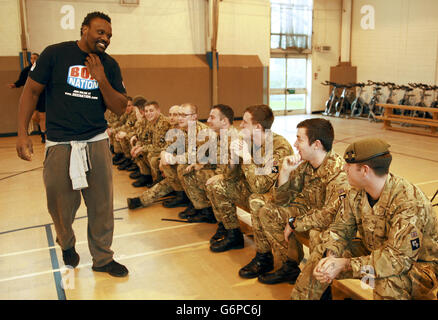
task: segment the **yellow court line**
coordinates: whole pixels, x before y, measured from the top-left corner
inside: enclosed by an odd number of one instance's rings
[[[139,257],[151,255],[164,253],[176,250],[192,247],[201,246],[199,245],[209,244],[209,241],[203,241],[174,247],[164,249],[145,252],[127,256],[122,255],[116,259],[119,260],[124,260]],[[33,273],[16,276],[2,279],[0,279],[0,283],[3,282],[11,281],[20,279],[29,278],[41,275],[64,271],[69,269],[65,267],[63,268],[53,269],[40,272]],[[91,262],[86,264],[81,264],[76,267],[76,269],[85,267],[93,265]]]
[[[156,232],[169,230],[187,227],[192,225],[196,225],[196,223],[193,224],[187,223],[183,225],[173,226],[143,231],[130,233],[118,235],[116,235],[112,238],[115,239],[122,238],[132,236],[144,234]],[[59,247],[57,246],[53,246],[49,247],[46,247],[21,251],[13,252],[4,254],[0,254],[0,258],[11,256],[36,252],[48,250]],[[81,241],[76,243],[76,245],[86,244],[89,242],[87,241]]]
[[[428,181],[414,184],[416,185],[416,186],[428,184],[434,183],[438,182],[438,180],[431,180],[433,181]]]

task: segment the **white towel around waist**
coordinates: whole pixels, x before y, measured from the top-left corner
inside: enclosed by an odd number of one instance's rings
[[[103,140],[109,138],[106,131],[103,133],[99,134],[92,138],[88,140],[78,141],[56,142],[51,141],[47,139],[45,146],[46,150],[51,147],[60,144],[70,144],[72,148],[71,147],[70,162],[69,173],[72,183],[73,190],[80,190],[88,187],[88,183],[86,177],[86,173],[91,168],[91,164],[89,160],[88,147],[88,143]]]

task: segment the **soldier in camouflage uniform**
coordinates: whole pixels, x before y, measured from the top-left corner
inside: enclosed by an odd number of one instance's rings
[[[244,241],[236,211],[236,204],[249,208],[248,200],[251,194],[263,194],[269,192],[277,179],[279,166],[285,157],[293,154],[293,149],[285,138],[270,131],[274,118],[272,111],[267,105],[249,106],[245,111],[241,125],[243,140],[239,139],[232,141],[230,148],[231,154],[231,162],[226,173],[220,178],[207,182],[207,194],[211,202],[217,220],[223,223],[227,234],[221,239],[216,239],[216,234],[210,241],[210,250],[214,252],[221,252],[233,249],[243,248]],[[238,158],[238,163],[233,163],[234,156]],[[250,143],[252,139],[253,145],[251,149]],[[249,153],[252,148],[254,154]]]
[[[160,182],[157,180],[161,180],[161,174],[159,170],[159,160],[160,154],[166,145],[165,136],[170,128],[169,119],[161,113],[159,105],[156,101],[146,103],[145,108],[145,116],[147,123],[137,134],[138,139],[136,139],[135,146],[132,151],[132,155],[140,169],[142,175],[138,181],[132,185],[136,187],[144,186],[151,187],[153,182]]]
[[[116,127],[120,125],[120,119],[122,115],[119,116],[113,112],[109,109],[107,109],[104,115],[106,121],[108,126],[107,131],[108,136],[109,136],[111,151],[114,152],[113,145],[114,147],[114,137],[112,128]],[[132,105],[132,97],[127,96],[128,102],[127,107],[133,106]]]
[[[137,96],[133,98],[133,108],[131,112],[127,116],[127,118],[124,124],[116,129],[115,134],[116,141],[118,141],[123,152],[125,160],[119,164],[118,169],[121,170],[129,169],[133,171],[136,168],[130,168],[134,163],[132,160],[130,138],[134,131],[135,125],[137,121],[141,120],[141,114],[140,109],[143,109],[144,105],[147,101],[143,96]]]
[[[115,154],[113,158],[113,164],[115,164],[124,161],[124,155],[119,142],[115,140],[116,129],[124,124],[126,120],[128,115],[132,110],[133,107],[132,102],[132,97],[128,97],[128,101],[126,111],[120,116],[116,115],[109,110],[106,111],[108,124],[107,132],[109,136],[110,144]]]
[[[208,141],[208,135],[204,137],[198,133],[204,132],[208,132],[208,126],[198,121],[197,106],[191,103],[185,103],[180,106],[180,112],[178,121],[179,129],[177,142],[173,145],[180,145],[179,150],[173,150],[171,154],[170,145],[166,150],[161,152],[160,159],[160,166],[167,181],[175,192],[177,197],[163,202],[163,206],[168,208],[184,206],[188,206],[190,202],[185,193],[178,176],[178,169],[181,173],[191,164],[197,162],[197,151],[201,145]],[[176,156],[173,154],[177,152]]]
[[[154,185],[149,189],[142,193],[140,197],[130,198],[127,199],[128,207],[130,209],[134,209],[142,207],[146,207],[152,204],[159,199],[165,196],[173,191],[172,187],[169,183],[168,179],[164,178],[164,179]],[[169,115],[170,131],[178,129],[179,127],[178,121],[180,112],[180,105],[173,105],[169,110]],[[175,142],[175,139],[166,139],[166,145],[163,150],[165,150],[173,143]]]
[[[345,195],[348,185],[345,172],[343,172],[343,159],[332,150],[334,131],[330,122],[324,119],[318,118],[302,121],[297,126],[297,138],[295,145],[299,154],[285,158],[279,175],[277,184],[273,189],[272,198],[253,195],[250,199],[250,204],[253,214],[252,218],[256,247],[256,257],[239,271],[239,275],[245,278],[252,278],[257,277],[260,282],[267,284],[272,284],[284,282],[295,282],[300,272],[299,265],[304,257],[302,240],[308,241],[310,252],[320,241],[320,233],[328,227],[336,214],[337,209],[336,205],[339,196]],[[272,250],[278,256],[282,264],[280,269],[272,273],[266,273],[273,269],[273,257]],[[292,217],[296,218],[296,230],[300,237],[296,236],[288,230],[288,220]]]
[[[392,158],[386,142],[374,137],[353,142],[345,151],[344,158],[346,162],[345,167],[349,183],[353,187],[339,203],[340,211],[328,231],[329,237],[312,254],[291,294],[291,299],[319,299],[326,288],[333,279],[356,278],[368,283],[373,289],[374,299],[437,299],[438,284],[436,276],[438,272],[438,220],[429,200],[419,188],[402,178],[390,173],[389,168]],[[353,239],[358,232],[361,238],[362,253],[357,254]]]
[[[207,122],[209,129],[215,133],[208,141],[216,141],[215,146],[215,150],[208,149],[205,153],[208,158],[208,163],[194,163],[185,168],[183,167],[178,167],[178,176],[186,194],[191,202],[186,210],[179,214],[180,218],[187,219],[191,222],[200,222],[215,223],[216,221],[212,210],[210,201],[207,196],[206,189],[206,183],[213,176],[222,174],[228,163],[221,163],[221,144],[222,140],[228,142],[231,137],[238,136],[238,132],[236,128],[232,126],[234,118],[234,110],[229,106],[220,104],[212,107]],[[219,222],[219,229],[224,230],[223,224]],[[228,152],[226,149],[224,152]]]

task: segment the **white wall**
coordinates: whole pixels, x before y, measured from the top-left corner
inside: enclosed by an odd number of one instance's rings
[[[19,5],[18,0],[0,0],[0,35],[1,33],[0,42],[0,56],[17,56],[21,50],[21,42],[20,38],[21,30],[20,26],[19,9]]]
[[[434,0],[353,0],[352,46],[352,64],[358,67],[358,81],[370,80],[395,82],[401,84],[405,84],[409,82],[420,82],[432,84],[437,83],[438,23],[437,15],[438,11],[438,1]],[[363,5],[373,5],[375,13],[375,30],[364,30],[361,26],[361,19],[365,16],[359,12]]]
[[[220,4],[219,31],[218,34],[218,52],[224,54],[244,54],[250,55],[257,54],[264,66],[269,66],[270,50],[270,0],[223,0]]]
[[[93,11],[101,11],[109,15],[112,20],[113,37],[107,53],[114,54],[204,54],[210,48],[206,48],[207,25],[206,16],[207,0],[141,0],[139,6],[121,6],[118,0],[70,1],[27,0],[27,7],[29,26],[30,44],[34,51],[40,51],[50,44],[63,41],[79,39],[80,26],[87,13]],[[219,31],[217,47],[220,54],[257,54],[265,65],[269,65],[269,0],[225,0],[220,3]],[[65,30],[61,28],[61,21],[66,14],[61,12],[61,8],[66,5],[72,6],[74,10],[74,30]]]
[[[310,112],[324,110],[325,102],[329,95],[329,88],[320,83],[330,79],[330,67],[338,64],[340,54],[341,20],[341,16],[342,0],[314,0],[313,46],[327,45],[331,46],[331,51],[326,53],[317,52],[315,49],[311,55],[312,65],[311,84],[310,93],[311,101]]]

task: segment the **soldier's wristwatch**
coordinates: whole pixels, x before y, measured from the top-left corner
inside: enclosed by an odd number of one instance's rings
[[[292,229],[293,231],[295,228],[294,223],[296,219],[295,217],[290,217],[288,221],[289,225]]]

